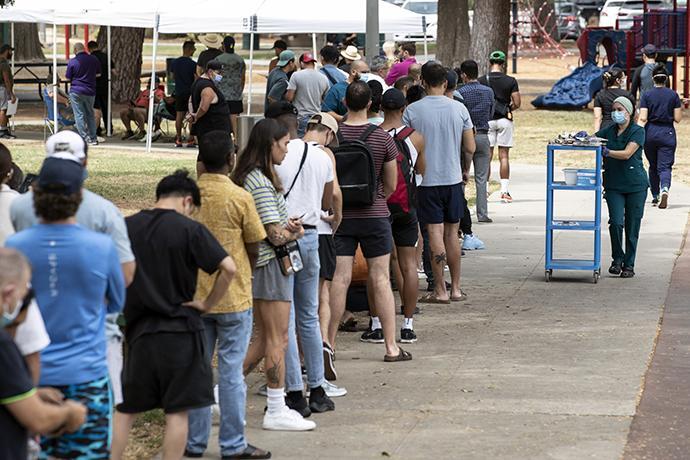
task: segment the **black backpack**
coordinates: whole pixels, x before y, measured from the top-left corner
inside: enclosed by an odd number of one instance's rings
[[[370,124],[358,139],[350,140],[345,140],[340,131],[338,132],[339,146],[333,149],[336,162],[336,172],[342,193],[344,209],[360,208],[373,205],[376,198],[377,188],[377,174],[373,154],[366,142],[367,138],[379,127]]]

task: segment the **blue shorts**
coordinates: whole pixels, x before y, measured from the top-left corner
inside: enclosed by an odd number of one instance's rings
[[[453,185],[424,187],[420,186],[417,190],[418,198],[417,213],[420,223],[424,225],[448,223],[452,224],[459,223],[464,213],[465,199],[461,183]]]
[[[40,459],[53,458],[66,458],[110,459],[112,409],[111,390],[108,375],[104,377],[87,383],[53,387],[64,393],[65,398],[79,402],[87,406],[88,411],[87,420],[78,431],[71,433],[66,433],[58,437],[42,437]]]

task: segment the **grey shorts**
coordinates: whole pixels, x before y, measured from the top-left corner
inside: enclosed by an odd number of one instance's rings
[[[5,111],[7,111],[9,102],[10,100],[8,96],[8,92],[5,86],[0,86],[0,110]]]
[[[253,273],[252,293],[254,299],[270,301],[280,301],[291,302],[293,297],[292,275],[287,277],[281,272],[279,264],[276,258],[272,258],[268,264],[261,267],[257,267]]]

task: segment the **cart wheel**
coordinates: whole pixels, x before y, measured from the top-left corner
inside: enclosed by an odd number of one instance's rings
[[[598,271],[594,271],[593,276],[593,283],[596,284],[597,284],[600,278],[600,272]]]
[[[552,279],[553,270],[545,270],[545,280],[547,283],[551,281]]]

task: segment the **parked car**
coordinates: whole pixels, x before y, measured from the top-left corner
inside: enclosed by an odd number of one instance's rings
[[[437,35],[437,26],[438,0],[407,0],[400,6],[403,8],[418,14],[425,16],[427,27],[427,39],[431,40],[435,40]],[[424,40],[423,34],[411,34],[399,35],[395,34],[395,40],[401,41],[410,40]]]
[[[581,17],[579,8],[574,2],[555,2],[555,11],[557,23],[559,39],[576,39],[579,37],[582,30]]]
[[[599,22],[599,27],[617,27],[622,30],[629,29],[633,26],[633,21],[635,17],[642,16],[644,11],[644,0],[608,0],[602,9]],[[654,9],[671,8],[673,3],[668,0],[647,0],[648,9]]]
[[[585,25],[592,17],[598,18],[601,10],[606,0],[574,0],[573,2],[580,9],[580,14],[585,21]]]

